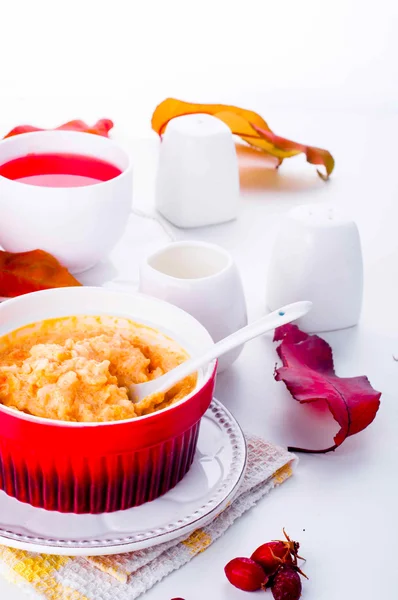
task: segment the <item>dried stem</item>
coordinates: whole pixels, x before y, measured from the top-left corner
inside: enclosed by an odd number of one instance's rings
[[[305,449],[294,447],[288,447],[288,451],[291,452],[301,453],[316,454],[325,454],[329,452],[335,451],[338,447],[339,446],[335,444],[329,448],[321,450],[315,450]]]

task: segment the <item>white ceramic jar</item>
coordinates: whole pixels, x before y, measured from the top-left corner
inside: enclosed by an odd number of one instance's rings
[[[156,207],[162,215],[177,227],[188,228],[211,225],[232,220],[237,217],[239,205],[239,173],[237,156],[233,136],[228,126],[214,116],[204,114],[182,116],[171,120],[163,136],[160,146],[156,190]]]
[[[271,257],[267,285],[267,305],[270,310],[275,310],[279,306],[305,299],[313,302],[312,310],[297,323],[308,332],[317,332],[341,329],[355,325],[359,319],[362,304],[363,282],[363,271],[361,245],[358,229],[354,221],[342,211],[331,205],[319,204],[296,207],[283,217]]]

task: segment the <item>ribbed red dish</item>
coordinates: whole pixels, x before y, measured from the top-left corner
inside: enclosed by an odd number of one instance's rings
[[[21,501],[50,510],[79,513],[99,513],[126,509],[154,499],[171,489],[183,478],[191,466],[196,448],[200,422],[212,399],[217,364],[213,362],[200,377],[196,389],[184,399],[164,410],[140,418],[108,423],[70,423],[34,417],[0,405],[0,489]],[[180,309],[159,300],[141,295],[111,292],[101,288],[82,287],[51,290],[29,294],[0,304],[0,336],[26,324],[44,319],[79,314],[107,314],[127,317],[164,331],[184,346],[189,353],[200,352],[213,343],[207,331],[192,317]]]

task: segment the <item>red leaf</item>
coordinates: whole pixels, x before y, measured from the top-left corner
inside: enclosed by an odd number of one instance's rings
[[[109,119],[100,119],[92,126],[90,126],[81,120],[74,120],[66,123],[56,128],[59,130],[65,130],[85,132],[100,135],[105,137],[109,137],[109,132],[113,127],[113,122]],[[44,129],[29,125],[21,125],[12,129],[8,134],[4,136],[4,139],[19,134],[38,131],[44,131]]]
[[[288,324],[275,330],[274,341],[282,340],[277,349],[278,354],[284,366],[275,370],[275,380],[283,381],[293,397],[301,403],[315,402],[321,400],[325,400],[334,418],[340,426],[340,430],[334,438],[335,445],[324,450],[310,450],[295,448],[288,448],[293,451],[324,453],[334,450],[343,443],[346,438],[359,432],[366,428],[374,419],[380,404],[381,393],[374,390],[366,376],[347,378],[341,378],[336,375],[334,368],[332,350],[326,341],[315,335],[309,335],[301,331],[297,326]]]

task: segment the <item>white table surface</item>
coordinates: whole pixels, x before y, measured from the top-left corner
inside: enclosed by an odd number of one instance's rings
[[[313,167],[298,159],[285,162],[278,173],[259,168],[242,173],[242,212],[237,222],[196,230],[174,230],[176,237],[183,239],[202,239],[221,244],[232,253],[241,271],[251,320],[264,313],[267,263],[274,234],[281,215],[293,205],[310,202],[332,202],[349,210],[358,223],[362,239],[365,264],[365,293],[362,317],[358,327],[323,335],[333,347],[337,373],[343,376],[367,374],[374,388],[382,390],[381,407],[374,423],[365,431],[349,439],[334,453],[326,455],[302,455],[296,474],[243,517],[217,542],[183,568],[168,577],[144,596],[148,600],[166,600],[177,597],[193,600],[237,600],[246,596],[228,584],[223,573],[225,563],[235,556],[248,555],[262,542],[281,537],[282,526],[300,543],[310,581],[304,583],[303,599],[317,600],[393,598],[396,587],[396,562],[394,543],[398,533],[396,510],[398,504],[397,449],[398,417],[398,365],[392,357],[398,354],[398,237],[398,180],[396,174],[396,140],[398,133],[398,115],[376,112],[313,111],[272,110],[273,124],[301,141],[299,133],[305,132],[306,139],[330,149],[336,157],[336,171],[327,185],[318,178]],[[276,354],[270,336],[249,343],[234,366],[217,379],[217,396],[234,414],[244,428],[282,445],[327,446],[338,426],[326,416],[317,417],[312,410],[298,404],[290,396],[283,383],[274,382],[273,375]],[[126,118],[120,122],[114,134],[131,147],[135,160],[135,181],[134,202],[137,207],[149,211],[153,203],[153,181],[158,142],[153,136],[134,141]],[[24,593],[0,578],[0,597],[9,600],[24,600]]]

